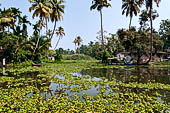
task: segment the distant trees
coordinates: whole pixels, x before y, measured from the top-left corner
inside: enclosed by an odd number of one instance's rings
[[[82,45],[82,38],[78,35],[73,42],[75,45],[75,52],[88,55],[104,61],[105,58],[114,56],[120,52],[131,52],[135,51],[137,54],[137,60],[140,64],[140,58],[144,55],[149,57],[149,60],[145,63],[149,63],[152,59],[152,56],[158,52],[156,51],[162,50],[162,45],[164,52],[170,45],[170,20],[163,20],[160,26],[159,35],[153,28],[152,22],[157,16],[158,18],[158,13],[153,9],[153,5],[155,2],[158,7],[160,0],[122,0],[122,14],[125,14],[130,17],[129,28],[128,30],[124,29],[119,29],[116,34],[111,33],[107,34],[103,29],[103,14],[102,9],[105,7],[109,7],[112,5],[106,0],[92,0],[92,4],[90,10],[98,9],[97,10],[100,14],[101,26],[100,31],[98,34],[98,40],[94,42],[92,41],[87,45]],[[38,60],[41,57],[46,56],[51,45],[51,41],[54,36],[58,37],[55,47],[56,49],[61,39],[65,34],[64,30],[61,26],[57,28],[57,21],[63,20],[64,8],[65,10],[64,0],[29,0],[31,4],[29,11],[33,11],[32,17],[38,17],[39,21],[35,24],[30,23],[26,16],[21,16],[21,11],[16,8],[0,9],[0,46],[4,51],[4,53],[0,55],[0,57],[5,57],[9,59],[9,61],[23,61],[26,59]],[[133,16],[139,14],[140,8],[145,2],[146,9],[141,11],[139,18],[139,22],[140,26],[139,30],[131,26]],[[27,27],[28,25],[32,26],[34,30],[32,35],[28,37],[28,32]],[[54,25],[52,29],[48,29],[48,22],[52,22]],[[70,50],[65,50],[64,54],[67,53],[75,53]],[[62,54],[63,52],[62,48],[55,50]],[[45,36],[43,32],[41,32],[45,30]],[[148,26],[150,22],[150,27]]]
[[[77,36],[73,42],[75,45],[75,54],[77,49],[76,46],[77,44],[78,46],[78,51],[80,54],[80,50],[79,49],[82,42],[83,41],[81,37],[79,36]]]
[[[166,51],[166,49],[170,48],[170,20],[168,19],[164,20],[162,20],[160,24],[159,35],[160,33],[161,38],[164,42],[163,50]]]

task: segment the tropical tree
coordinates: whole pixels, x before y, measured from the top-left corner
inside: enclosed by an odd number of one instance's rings
[[[28,50],[28,57],[29,57],[33,60],[35,61],[40,59],[42,57],[46,55],[47,55],[47,51],[48,51],[50,46],[51,46],[50,40],[47,38],[41,36],[40,39],[40,41],[35,54],[32,56],[32,52],[34,52],[37,39],[37,36],[32,36],[29,41],[25,42],[24,47],[24,49]]]
[[[106,1],[108,0],[93,0],[92,3],[92,7],[91,5],[90,10],[96,9],[98,9],[96,10],[100,12],[101,26],[101,30],[102,44],[104,52],[105,55],[104,39],[103,30],[103,23],[102,10],[104,7],[108,7],[112,5]],[[104,60],[103,58],[102,61]]]
[[[139,9],[140,5],[139,2],[136,0],[122,0],[122,9],[123,11],[122,12],[123,16],[126,12],[126,17],[129,16],[130,16],[130,19],[129,28],[130,30],[133,15],[133,13],[136,17],[137,15],[140,11],[140,7]]]
[[[28,35],[27,29],[27,25],[31,25],[30,20],[29,22],[26,15],[22,17],[19,17],[19,24],[22,25],[22,36],[26,38]]]
[[[163,46],[164,51],[170,47],[170,20],[168,19],[164,20],[162,20],[160,24],[159,35],[160,33],[161,38],[164,42],[164,48]]]
[[[161,0],[139,0],[141,1],[145,1],[146,8],[149,12],[150,24],[150,56],[148,61],[146,62],[148,63],[152,60],[153,46],[153,22],[152,24],[153,18],[153,3],[155,2],[158,8],[159,6],[159,4]]]
[[[60,40],[65,34],[64,30],[61,26],[57,28],[59,29],[56,30],[56,35],[59,37],[55,47],[54,49],[56,49],[56,47],[57,47]]]
[[[8,31],[9,31],[9,27],[13,27],[14,26],[16,17],[14,17],[14,13],[12,11],[10,7],[9,9],[5,9],[0,12],[0,23],[1,29],[4,33],[6,27],[8,27]]]
[[[146,10],[142,10],[142,12],[139,16],[139,24],[141,25],[140,29],[144,29],[143,30],[147,28],[149,25],[147,22],[149,21],[149,15],[150,15],[148,11]],[[159,18],[159,16],[156,10],[155,9],[152,13],[152,19],[155,20],[158,16]]]
[[[75,52],[76,54],[76,49],[77,39],[74,39],[73,43],[75,44]]]
[[[32,5],[29,9],[30,13],[33,9],[34,11],[32,17],[33,19],[35,16],[39,16],[40,18],[39,25],[40,23],[40,30],[39,35],[41,35],[42,25],[43,27],[43,22],[44,18],[47,19],[49,18],[51,10],[49,7],[47,7],[44,1],[45,0],[30,0],[30,3],[32,3]],[[33,53],[34,54],[37,48],[39,43],[40,37],[39,37],[37,41],[35,49]]]
[[[83,40],[82,39],[80,36],[77,36],[73,42],[75,45],[75,53],[77,49],[76,48],[76,43],[78,46],[79,50],[78,50],[80,54],[80,46]]]
[[[63,18],[64,11],[65,5],[62,4],[66,2],[63,0],[50,0],[50,5],[49,6],[52,10],[51,14],[50,15],[51,21],[54,22],[54,26],[52,34],[50,38],[51,40],[53,36],[56,28],[56,25],[57,21],[64,19]]]
[[[77,36],[76,40],[77,38],[77,44],[79,48],[83,40],[82,39],[80,36]]]

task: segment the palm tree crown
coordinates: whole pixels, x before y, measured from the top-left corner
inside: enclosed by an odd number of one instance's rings
[[[140,11],[140,7],[139,9],[140,5],[137,0],[122,0],[122,10],[123,8],[122,14],[124,15],[126,11],[126,17],[130,15],[130,19],[129,28],[130,29],[132,19],[133,15],[133,13],[136,17],[137,15]]]
[[[59,29],[56,30],[56,34],[59,38],[54,49],[56,49],[57,46],[60,40],[65,34],[64,30],[61,26],[57,28]]]
[[[65,5],[62,4],[66,2],[63,0],[50,0],[50,2],[49,6],[52,10],[51,14],[50,15],[51,21],[54,22],[55,22],[52,34],[50,38],[51,40],[54,34],[54,32],[56,28],[56,22],[63,19],[63,17]]]

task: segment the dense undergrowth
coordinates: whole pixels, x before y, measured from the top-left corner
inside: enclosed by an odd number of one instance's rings
[[[124,68],[127,66],[110,66],[101,64],[96,61],[92,62],[84,61],[74,61],[64,61],[56,63],[47,63],[40,67],[35,67],[29,66],[22,68],[23,67],[18,65],[14,68],[10,68],[5,70],[0,70],[2,75],[0,78],[0,112],[57,112],[61,113],[68,112],[98,112],[102,113],[111,112],[130,112],[128,113],[136,112],[134,113],[141,112],[145,113],[148,112],[170,112],[170,106],[168,103],[160,102],[159,103],[158,98],[162,96],[159,94],[159,90],[164,91],[170,91],[170,85],[166,84],[157,83],[151,82],[145,84],[139,83],[126,83],[118,82],[114,80],[109,81],[103,77],[98,80],[93,80],[92,76],[84,75],[80,76],[72,73],[80,72],[82,69],[97,68]],[[98,94],[91,96],[83,92],[92,88],[93,87],[97,88]],[[55,83],[58,84],[55,91],[51,88],[51,83]],[[68,94],[68,90],[72,95]],[[50,97],[46,95],[51,94]],[[60,75],[57,78],[56,75]]]

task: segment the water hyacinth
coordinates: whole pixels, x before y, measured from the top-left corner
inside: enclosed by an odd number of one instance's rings
[[[63,61],[63,63],[49,63],[45,64],[41,67],[21,67],[6,69],[6,74],[1,73],[2,75],[0,78],[0,112],[104,112],[144,112],[170,112],[170,104],[169,106],[170,99],[168,96],[170,93],[170,85],[162,83],[156,82],[151,81],[146,83],[134,82],[128,82],[124,81],[119,78],[113,78],[116,76],[110,76],[110,78],[100,75],[100,73],[96,73],[92,75],[84,74],[81,73],[82,70],[97,69],[97,68],[104,69],[120,69],[125,70],[129,69],[125,66],[108,66],[96,63],[97,62],[87,62],[83,61],[79,62],[71,62]],[[134,80],[139,79],[136,76],[128,78]],[[130,70],[133,71],[135,67],[130,68]],[[124,75],[120,75],[120,77],[124,78]]]

